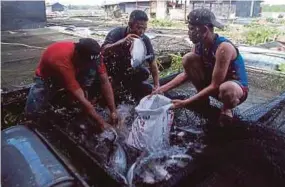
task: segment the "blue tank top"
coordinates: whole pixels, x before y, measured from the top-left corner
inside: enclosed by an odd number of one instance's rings
[[[216,35],[215,41],[213,47],[207,52],[204,51],[204,47],[202,43],[197,44],[195,47],[195,53],[202,57],[206,58],[207,62],[206,63],[203,59],[204,67],[212,73],[213,71],[216,59],[215,55],[218,48],[220,44],[224,42],[228,42],[232,44],[235,48],[237,53],[237,57],[233,60],[231,62],[226,76],[226,80],[235,80],[240,82],[243,86],[247,87],[248,85],[248,80],[244,61],[238,49],[233,45],[231,41],[230,41],[224,37],[220,37],[219,35]]]

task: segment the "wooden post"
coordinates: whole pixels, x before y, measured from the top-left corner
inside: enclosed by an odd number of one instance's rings
[[[231,8],[231,0],[230,0],[228,10],[228,20],[230,18]]]
[[[138,1],[136,0],[136,9],[138,9]]]

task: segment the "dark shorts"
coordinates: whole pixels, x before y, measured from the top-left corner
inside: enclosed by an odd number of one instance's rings
[[[240,103],[239,104],[243,103],[247,98],[248,96],[248,92],[249,90],[247,86],[242,85],[242,83],[238,80],[231,79],[227,79],[226,81],[225,79],[225,83],[227,81],[232,81],[236,83],[240,86],[243,91],[243,95],[240,99]],[[204,71],[206,76],[205,77],[204,88],[211,84],[212,78],[212,74],[213,72],[211,68],[208,68],[204,67]],[[217,99],[219,94],[218,93],[213,96],[213,97]]]

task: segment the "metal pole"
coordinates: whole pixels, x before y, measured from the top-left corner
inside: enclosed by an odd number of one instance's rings
[[[254,0],[251,1],[251,6],[250,17],[253,17],[254,4]]]

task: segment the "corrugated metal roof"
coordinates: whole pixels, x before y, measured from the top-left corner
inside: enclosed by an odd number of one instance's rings
[[[265,1],[263,0],[191,0],[190,3],[193,2],[231,2],[229,1],[234,2],[240,1],[238,2],[244,1],[248,2],[248,1],[252,2],[250,1],[263,2]]]
[[[122,3],[131,2],[147,2],[152,0],[105,0],[104,2],[103,0],[103,5],[109,5]]]
[[[103,5],[109,5],[122,3],[133,2],[142,2],[155,1],[157,0],[105,0],[103,3]],[[248,2],[249,1],[264,2],[264,0],[190,0],[190,2],[229,2],[246,1]],[[168,0],[166,0],[164,0],[166,1]],[[172,0],[169,0],[170,1]]]

